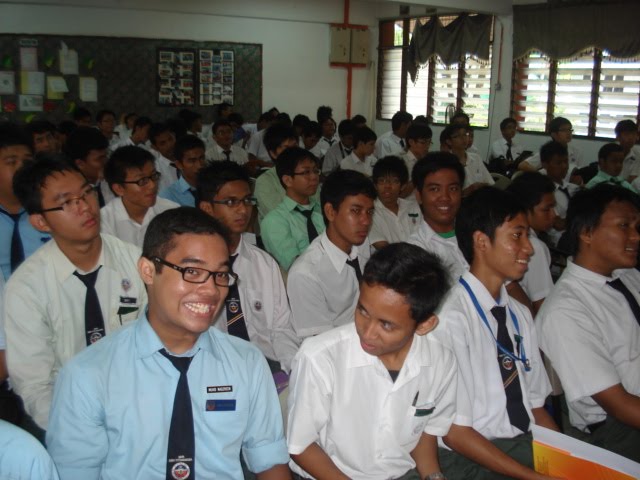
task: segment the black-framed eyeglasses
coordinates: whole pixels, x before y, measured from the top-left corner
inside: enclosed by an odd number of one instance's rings
[[[44,213],[58,211],[63,211],[67,213],[78,213],[82,201],[87,204],[91,201],[96,201],[98,197],[97,187],[91,185],[80,195],[67,198],[60,206],[40,210],[39,213]]]
[[[225,205],[230,208],[234,208],[242,204],[248,207],[257,205],[257,199],[254,197],[246,197],[241,199],[234,198],[230,198],[222,200],[211,200],[210,203],[216,204]]]
[[[308,178],[312,176],[318,176],[321,174],[321,170],[317,168],[313,168],[315,169],[310,169],[299,172],[293,172],[291,176],[294,176],[299,175]]]
[[[157,183],[162,176],[161,172],[156,171],[151,175],[140,178],[134,181],[122,181],[117,183],[126,184],[135,184],[142,188],[151,182]]]
[[[232,272],[216,272],[196,267],[181,267],[155,256],[150,259],[153,261],[171,268],[181,273],[183,280],[190,283],[201,284],[206,283],[212,275],[216,286],[227,287],[233,286],[238,280],[238,275]]]

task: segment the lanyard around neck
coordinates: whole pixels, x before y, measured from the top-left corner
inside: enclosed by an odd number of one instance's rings
[[[506,307],[513,322],[516,332],[515,336],[517,356],[505,348],[498,341],[490,326],[486,316],[470,286],[462,277],[458,280],[468,293],[477,312],[491,334],[499,350],[505,355],[515,361],[520,361],[523,365],[526,372],[531,371],[530,361],[526,357],[526,355],[522,337],[520,334],[519,326],[517,318],[508,306]]]

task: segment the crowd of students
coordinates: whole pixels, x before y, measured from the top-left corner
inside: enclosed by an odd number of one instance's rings
[[[51,479],[131,478],[388,479],[551,479],[533,468],[531,424],[558,430],[640,462],[640,273],[636,270],[640,240],[638,128],[632,120],[621,120],[616,127],[617,142],[604,145],[592,163],[571,146],[572,124],[559,116],[548,125],[551,138],[535,155],[516,141],[517,122],[505,118],[487,159],[475,149],[468,116],[459,111],[440,134],[440,150],[430,152],[433,133],[425,118],[398,111],[392,118],[392,130],[378,137],[361,115],[335,123],[330,106],[319,107],[316,120],[270,110],[251,125],[224,103],[211,126],[204,128],[201,115],[187,109],[161,123],[130,113],[116,126],[116,114],[104,109],[94,117],[82,107],[57,127],[44,120],[0,126],[0,467],[0,477]]]

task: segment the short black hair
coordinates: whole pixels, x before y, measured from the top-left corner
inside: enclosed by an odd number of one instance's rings
[[[367,121],[365,117],[364,116],[360,114],[355,114],[351,119],[351,120],[354,124],[355,125],[366,125]]]
[[[131,117],[136,117],[139,115],[135,112],[128,112],[124,117],[124,119],[125,125]]]
[[[46,120],[34,120],[26,125],[25,128],[26,133],[31,137],[36,134],[40,134],[48,132],[55,134],[56,128],[54,124]]]
[[[304,127],[302,133],[302,137],[310,137],[315,136],[319,139],[322,135],[322,131],[321,127],[317,122],[313,121],[309,121]]]
[[[592,188],[577,192],[570,200],[567,212],[565,237],[570,254],[575,256],[579,252],[580,242],[580,235],[584,232],[590,232],[599,226],[603,214],[609,205],[614,202],[626,202],[632,204],[636,209],[640,209],[639,195],[623,187],[602,183]]]
[[[467,132],[467,126],[463,124],[453,123],[446,126],[442,131],[440,135],[440,143],[441,145],[452,138],[454,134],[460,130]]]
[[[289,139],[298,140],[295,132],[291,126],[275,123],[267,128],[263,138],[263,142],[268,152],[275,152],[282,143]]]
[[[242,115],[240,113],[236,112],[232,112],[227,118],[228,121],[232,123],[236,123],[238,126],[242,126],[244,123],[244,119]]]
[[[89,155],[92,150],[104,150],[108,148],[108,141],[102,133],[98,129],[90,127],[84,127],[82,126],[75,129],[68,137],[64,149],[64,153],[73,161],[80,159],[83,160]]]
[[[373,130],[366,126],[362,126],[354,129],[353,136],[353,146],[356,147],[361,143],[366,143],[377,140],[377,136]]]
[[[402,185],[407,184],[409,175],[407,167],[404,160],[396,156],[388,156],[381,159],[374,165],[372,173],[372,179],[375,185],[380,178],[389,176],[393,177],[397,177]]]
[[[28,137],[25,133],[17,124],[6,122],[0,123],[0,149],[13,146],[22,145],[28,147],[33,153],[32,138]]]
[[[292,127],[292,122],[290,117],[288,113],[284,112],[279,112],[274,118],[274,124],[279,124],[284,125],[288,127]]]
[[[332,107],[328,106],[319,106],[317,110],[316,118],[319,124],[322,124],[325,119],[334,117],[333,116],[333,114]]]
[[[214,136],[216,134],[217,130],[221,127],[225,126],[231,128],[231,124],[228,118],[227,119],[221,118],[220,118],[212,125],[211,130]]]
[[[234,161],[217,161],[210,164],[199,170],[196,181],[197,193],[197,198],[201,201],[211,201],[225,184],[234,181],[242,181],[250,185],[250,177],[242,167]]]
[[[356,196],[362,194],[374,200],[378,195],[372,182],[368,177],[361,173],[353,170],[337,170],[328,175],[321,187],[320,202],[322,207],[325,224],[329,224],[324,212],[324,206],[328,203],[337,211],[347,196]]]
[[[150,117],[144,116],[140,116],[135,120],[133,128],[133,132],[139,128],[152,125],[152,121]]]
[[[607,160],[610,154],[615,152],[619,152],[624,153],[624,150],[622,146],[616,143],[607,143],[599,149],[598,154],[598,160]]]
[[[292,126],[294,127],[298,127],[302,129],[310,122],[310,118],[306,115],[300,114],[296,114],[298,115],[295,115],[292,122]]]
[[[417,140],[431,140],[433,135],[431,128],[427,124],[414,121],[409,127],[406,134],[405,139],[408,143],[409,140],[419,141]]]
[[[627,132],[633,132],[638,133],[638,125],[632,120],[626,119],[618,122],[615,127],[615,133],[617,137],[620,133]]]
[[[218,104],[217,109],[217,116],[220,117],[221,117],[223,112],[229,108],[232,108],[232,105],[226,102],[221,102],[223,103]]]
[[[113,116],[115,121],[116,114],[112,111],[107,109],[104,109],[97,112],[96,117],[96,122],[101,122],[105,116],[109,115]]]
[[[499,126],[501,131],[505,129],[510,125],[512,125],[517,126],[517,122],[514,118],[508,117],[501,121]]]
[[[155,145],[157,137],[162,134],[166,132],[175,133],[171,129],[168,124],[159,122],[157,123],[153,123],[150,128],[149,133],[149,139],[151,144]]]
[[[468,114],[461,110],[457,110],[453,115],[450,120],[450,124],[456,123],[460,123],[456,121],[459,119],[463,119],[464,120],[464,124],[469,125],[470,123],[470,118]]]
[[[488,186],[479,189],[463,199],[461,206],[456,217],[456,236],[459,248],[470,265],[474,260],[474,245],[473,236],[476,231],[480,231],[488,236],[493,242],[497,228],[521,213],[526,214],[525,208],[513,194]]]
[[[411,173],[411,179],[416,189],[420,192],[422,191],[426,177],[442,169],[450,169],[457,173],[460,181],[460,187],[464,186],[465,176],[465,170],[455,155],[447,152],[432,152],[416,162]]]
[[[217,220],[197,208],[184,206],[164,211],[156,216],[149,224],[143,241],[142,256],[149,259],[156,257],[163,259],[176,247],[176,236],[186,234],[209,235],[220,235],[228,245],[229,235],[227,229]],[[156,263],[156,268],[159,273],[162,269],[162,265]]]
[[[405,111],[397,111],[392,117],[391,121],[391,125],[393,132],[400,128],[402,124],[411,122],[413,119],[413,115]]]
[[[404,297],[406,302],[409,306],[412,318],[419,324],[429,319],[436,311],[449,288],[447,273],[438,257],[417,246],[401,242],[387,245],[374,253],[365,266],[363,274],[363,282],[370,286],[378,285],[390,289]]]
[[[188,134],[176,140],[175,149],[175,157],[177,161],[181,161],[185,153],[190,150],[198,148],[205,150],[205,145],[203,141],[199,138],[197,136]]]
[[[13,187],[14,193],[28,214],[40,213],[42,209],[42,193],[41,191],[49,177],[57,173],[72,172],[84,176],[67,157],[61,154],[44,154],[39,156],[37,161],[33,161],[25,162],[16,172],[13,178]]]
[[[535,206],[541,202],[544,195],[555,192],[555,185],[549,177],[538,172],[524,172],[515,178],[508,187],[507,191],[520,201],[527,211],[532,212]]]
[[[89,117],[91,120],[92,116],[91,112],[87,109],[83,107],[77,107],[73,112],[72,117],[74,121],[79,121],[88,117]]]
[[[178,139],[186,135],[188,130],[186,124],[182,119],[177,117],[166,119],[166,123],[169,128],[174,134],[177,140]]]
[[[75,122],[68,120],[64,120],[59,123],[57,127],[57,132],[59,133],[67,136],[71,134],[74,130],[78,128],[77,124]]]
[[[558,132],[561,128],[567,125],[571,126],[572,125],[570,121],[566,118],[562,117],[556,117],[549,122],[549,133],[554,133]]]
[[[564,145],[555,141],[551,141],[544,144],[540,149],[540,158],[542,163],[545,163],[551,160],[552,157],[557,155],[566,157],[568,154],[568,148]]]
[[[282,186],[286,190],[287,188],[283,181],[283,175],[293,176],[296,168],[301,162],[307,159],[312,160],[318,167],[319,161],[313,153],[303,148],[295,146],[287,149],[281,153],[275,163],[276,172]]]
[[[191,131],[193,124],[197,121],[202,119],[202,115],[200,113],[187,109],[182,109],[178,114],[178,116],[184,123],[188,131]]]
[[[342,137],[348,135],[353,135],[353,134],[355,127],[353,120],[345,119],[341,121],[340,121],[337,128],[339,136]]]
[[[107,161],[104,168],[104,177],[110,187],[114,184],[122,183],[126,178],[128,169],[142,169],[147,163],[151,162],[155,163],[155,158],[152,153],[145,149],[137,146],[130,145],[117,148]]]

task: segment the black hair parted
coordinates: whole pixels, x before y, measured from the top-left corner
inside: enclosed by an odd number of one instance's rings
[[[232,161],[215,161],[209,165],[199,170],[196,181],[197,193],[197,198],[201,201],[209,202],[214,198],[223,186],[227,183],[235,181],[242,181],[250,185],[250,178],[248,174],[240,165]]]

